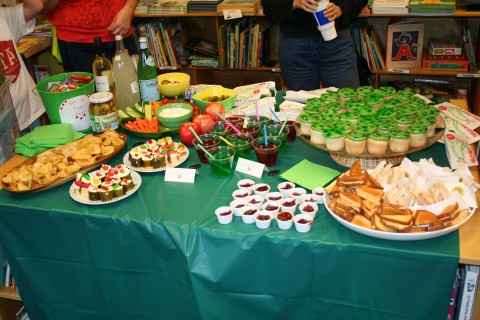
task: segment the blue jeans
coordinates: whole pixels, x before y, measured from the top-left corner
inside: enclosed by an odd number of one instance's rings
[[[282,34],[280,36],[280,67],[286,85],[289,90],[312,90],[320,88],[320,82],[323,82],[323,87],[334,87],[341,88],[345,87],[356,88],[360,86],[356,58],[356,54],[354,42],[351,33],[349,29],[336,30],[338,35],[336,39],[329,41],[324,41],[321,36],[315,37],[293,37]]]
[[[63,63],[64,72],[72,72],[79,71],[92,73],[92,65],[96,55],[96,51],[93,42],[89,43],[69,42],[58,39],[58,44]],[[129,50],[129,55],[138,54],[138,49],[133,35],[132,35],[123,39],[124,47]],[[106,57],[111,60],[115,54],[116,48],[116,41],[110,42],[103,42],[103,49]]]

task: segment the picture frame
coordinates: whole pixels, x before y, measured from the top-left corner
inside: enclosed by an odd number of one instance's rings
[[[416,67],[421,68],[424,42],[424,24],[418,22],[407,20],[401,20],[395,23],[392,23],[387,26],[387,38],[386,65],[387,69],[394,68],[409,68]]]

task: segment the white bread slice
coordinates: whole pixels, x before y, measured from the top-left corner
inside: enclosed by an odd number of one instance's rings
[[[409,215],[399,214],[401,215],[388,215],[380,216],[382,220],[400,224],[405,225],[412,225],[413,223],[413,216]]]
[[[410,224],[405,224],[391,221],[383,219],[383,217],[381,217],[380,220],[381,223],[390,228],[396,230],[400,232],[404,232],[409,229],[410,229],[413,224],[413,216]]]
[[[362,207],[362,198],[361,198],[356,194],[352,192],[343,192],[339,194],[340,199],[345,203],[350,206],[355,208],[358,211],[360,211]]]
[[[442,219],[444,217],[449,216],[455,213],[456,209],[457,211],[459,207],[457,202],[455,202],[447,206],[438,214],[437,215],[439,219]]]
[[[372,219],[372,229],[379,230],[377,231],[392,232],[397,232],[396,230],[388,227],[382,223],[380,218],[378,215],[374,215]]]
[[[353,218],[350,222],[353,224],[369,229],[373,228],[372,227],[372,225],[369,219],[368,219],[362,214],[355,214]]]
[[[383,191],[383,188],[381,184],[367,172],[366,171],[365,175],[367,179],[368,182],[366,186],[372,187],[373,188],[382,189]]]
[[[367,187],[357,187],[355,190],[357,195],[358,195],[363,199],[376,203],[379,203],[383,201],[385,194],[383,190],[375,188]]]
[[[414,225],[418,226],[419,225],[428,225],[432,223],[436,222],[439,220],[437,216],[433,213],[427,210],[418,209],[420,210],[414,210]]]

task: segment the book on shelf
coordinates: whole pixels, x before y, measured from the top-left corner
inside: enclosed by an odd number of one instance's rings
[[[216,12],[217,10],[217,5],[223,1],[224,0],[190,0],[188,3],[187,8],[188,12]]]
[[[209,40],[197,37],[194,37],[190,39],[185,43],[185,47],[195,52],[197,52],[212,56],[218,58],[219,53],[218,52],[218,47],[217,43],[214,42]]]
[[[408,19],[402,19],[398,21],[392,18],[387,28],[386,68],[402,68],[421,67],[423,50],[424,24],[414,20]]]
[[[210,55],[206,55],[195,53],[191,55],[188,58],[192,66],[201,67],[213,67],[217,68],[219,65],[219,59],[211,56]]]
[[[460,266],[457,270],[452,289],[452,292],[449,307],[448,313],[447,320],[454,320],[455,315],[457,306],[457,298],[459,290],[460,282],[460,277],[461,269]]]
[[[469,63],[470,71],[478,74],[478,67],[476,59],[476,55],[474,49],[474,45],[473,45],[469,28],[468,20],[464,18],[456,18],[457,28],[461,37],[464,52],[467,56]]]
[[[430,39],[429,42],[428,50],[430,54],[435,55],[461,55],[462,53],[462,47],[460,41],[457,40],[459,39]]]
[[[32,37],[43,38],[41,37],[53,38],[52,27],[52,26],[51,22],[47,20],[47,21],[42,22],[35,25],[34,30],[30,33],[24,36],[25,37]]]
[[[468,71],[468,60],[466,55],[432,55],[426,48],[423,57],[422,64],[422,68],[428,69],[445,70]]]
[[[159,0],[155,3],[151,3],[147,5],[147,14],[183,14],[187,12],[187,5],[189,0]]]
[[[384,51],[382,46],[379,40],[377,35],[373,29],[372,25],[367,22],[362,22],[356,24],[352,26],[352,30],[355,44],[357,51],[358,56],[364,58],[367,64],[371,71],[376,71],[381,70],[386,68],[384,56]]]
[[[52,39],[47,37],[22,37],[17,44],[17,48],[20,54],[27,58],[36,54],[41,51],[51,47],[52,43]]]
[[[243,16],[244,15],[253,15],[257,13],[258,13],[258,9],[260,5],[260,0],[223,0],[222,2],[217,5],[217,11],[218,13],[222,13],[227,10],[240,10]]]
[[[458,303],[458,307],[456,315],[456,319],[461,320],[468,320],[472,319],[473,315],[473,311],[475,302],[475,297],[477,290],[479,271],[480,273],[480,267],[471,265],[464,265],[462,268],[462,277],[460,289],[460,294]]]

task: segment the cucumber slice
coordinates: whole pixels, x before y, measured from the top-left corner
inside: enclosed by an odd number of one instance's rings
[[[131,116],[129,115],[125,112],[126,111],[121,110],[118,111],[118,116],[121,118],[128,118]]]
[[[135,106],[135,109],[139,111],[141,113],[145,113],[143,106],[138,103],[135,103],[134,108]]]
[[[127,107],[125,110],[125,111],[129,116],[137,118],[144,118],[144,114],[140,112],[134,108],[130,107]]]
[[[152,105],[150,103],[146,103],[142,106],[144,107],[145,118],[149,119],[147,120],[152,120]]]

